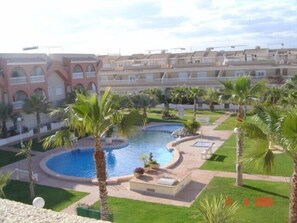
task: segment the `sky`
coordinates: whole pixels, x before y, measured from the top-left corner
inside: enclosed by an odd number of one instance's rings
[[[80,53],[109,54],[157,53],[164,49],[170,52],[183,52],[206,49],[212,47],[216,50],[228,50],[252,48],[259,46],[263,48],[290,48],[297,47],[297,0],[53,0],[49,1],[41,0],[0,0],[0,53],[20,53],[24,52],[33,53],[37,52],[54,53]],[[38,50],[23,51],[24,47],[40,46]]]

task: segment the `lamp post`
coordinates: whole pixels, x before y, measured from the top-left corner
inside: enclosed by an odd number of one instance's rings
[[[22,128],[21,124],[22,118],[20,117],[18,117],[17,120],[19,128],[20,134],[20,139],[21,147],[23,147],[22,132]]]

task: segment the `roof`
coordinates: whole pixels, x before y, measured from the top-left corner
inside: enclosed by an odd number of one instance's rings
[[[50,54],[49,57],[56,60],[61,60],[65,58],[70,60],[71,61],[92,61],[96,62],[98,60],[95,54]]]
[[[1,58],[7,61],[7,63],[31,63],[38,62],[36,63],[43,62],[49,62],[50,60],[50,58],[45,54],[37,54],[19,53],[0,53],[0,58]]]

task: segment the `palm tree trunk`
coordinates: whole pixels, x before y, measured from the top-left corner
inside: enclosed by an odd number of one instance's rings
[[[194,117],[196,120],[196,112],[197,108],[196,103],[197,105],[196,98],[194,98]]]
[[[240,126],[239,125],[236,139],[236,155],[237,159],[236,164],[236,186],[242,186],[243,184],[243,174],[242,159],[244,143],[244,133]],[[243,107],[240,105],[238,108],[237,120],[240,124],[243,121],[244,113]]]
[[[213,112],[214,110],[214,104],[215,103],[211,102],[209,104],[210,111]]]
[[[40,126],[41,122],[40,117],[40,113],[38,112],[36,112],[36,116],[37,126],[37,133],[38,141],[42,140],[41,139],[40,132]]]
[[[108,216],[109,212],[108,210],[107,195],[108,194],[106,184],[107,186],[106,179],[107,181],[106,170],[105,155],[103,150],[101,148],[100,141],[99,137],[95,137],[95,149],[94,156],[96,169],[96,173],[98,181],[99,193],[101,213],[101,220],[108,220]]]
[[[291,196],[290,199],[289,218],[290,219],[289,222],[292,223],[296,223],[297,221],[297,160],[295,160],[294,167],[294,172],[292,178]]]
[[[28,154],[27,155],[28,163],[29,179],[30,184],[29,185],[30,193],[30,197],[32,201],[35,197],[34,184],[33,176],[32,165],[32,158],[30,153]]]
[[[2,120],[2,137],[5,138],[7,137],[7,134],[8,130],[7,132],[6,120]]]
[[[243,176],[242,163],[243,145],[243,140],[244,136],[243,132],[241,128],[238,128],[238,132],[236,136],[236,144],[237,142],[236,151],[236,155],[237,159],[236,164],[236,186],[241,186],[243,185],[242,180],[243,182]]]

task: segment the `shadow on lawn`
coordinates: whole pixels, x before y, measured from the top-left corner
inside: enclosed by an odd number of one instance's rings
[[[211,156],[212,157],[207,160],[210,161],[223,162],[227,157],[228,156],[214,154]]]
[[[273,192],[261,189],[261,188],[254,187],[249,185],[243,185],[243,187],[249,189],[261,192],[275,196],[287,199],[290,199],[288,198],[290,197],[286,196]]]

